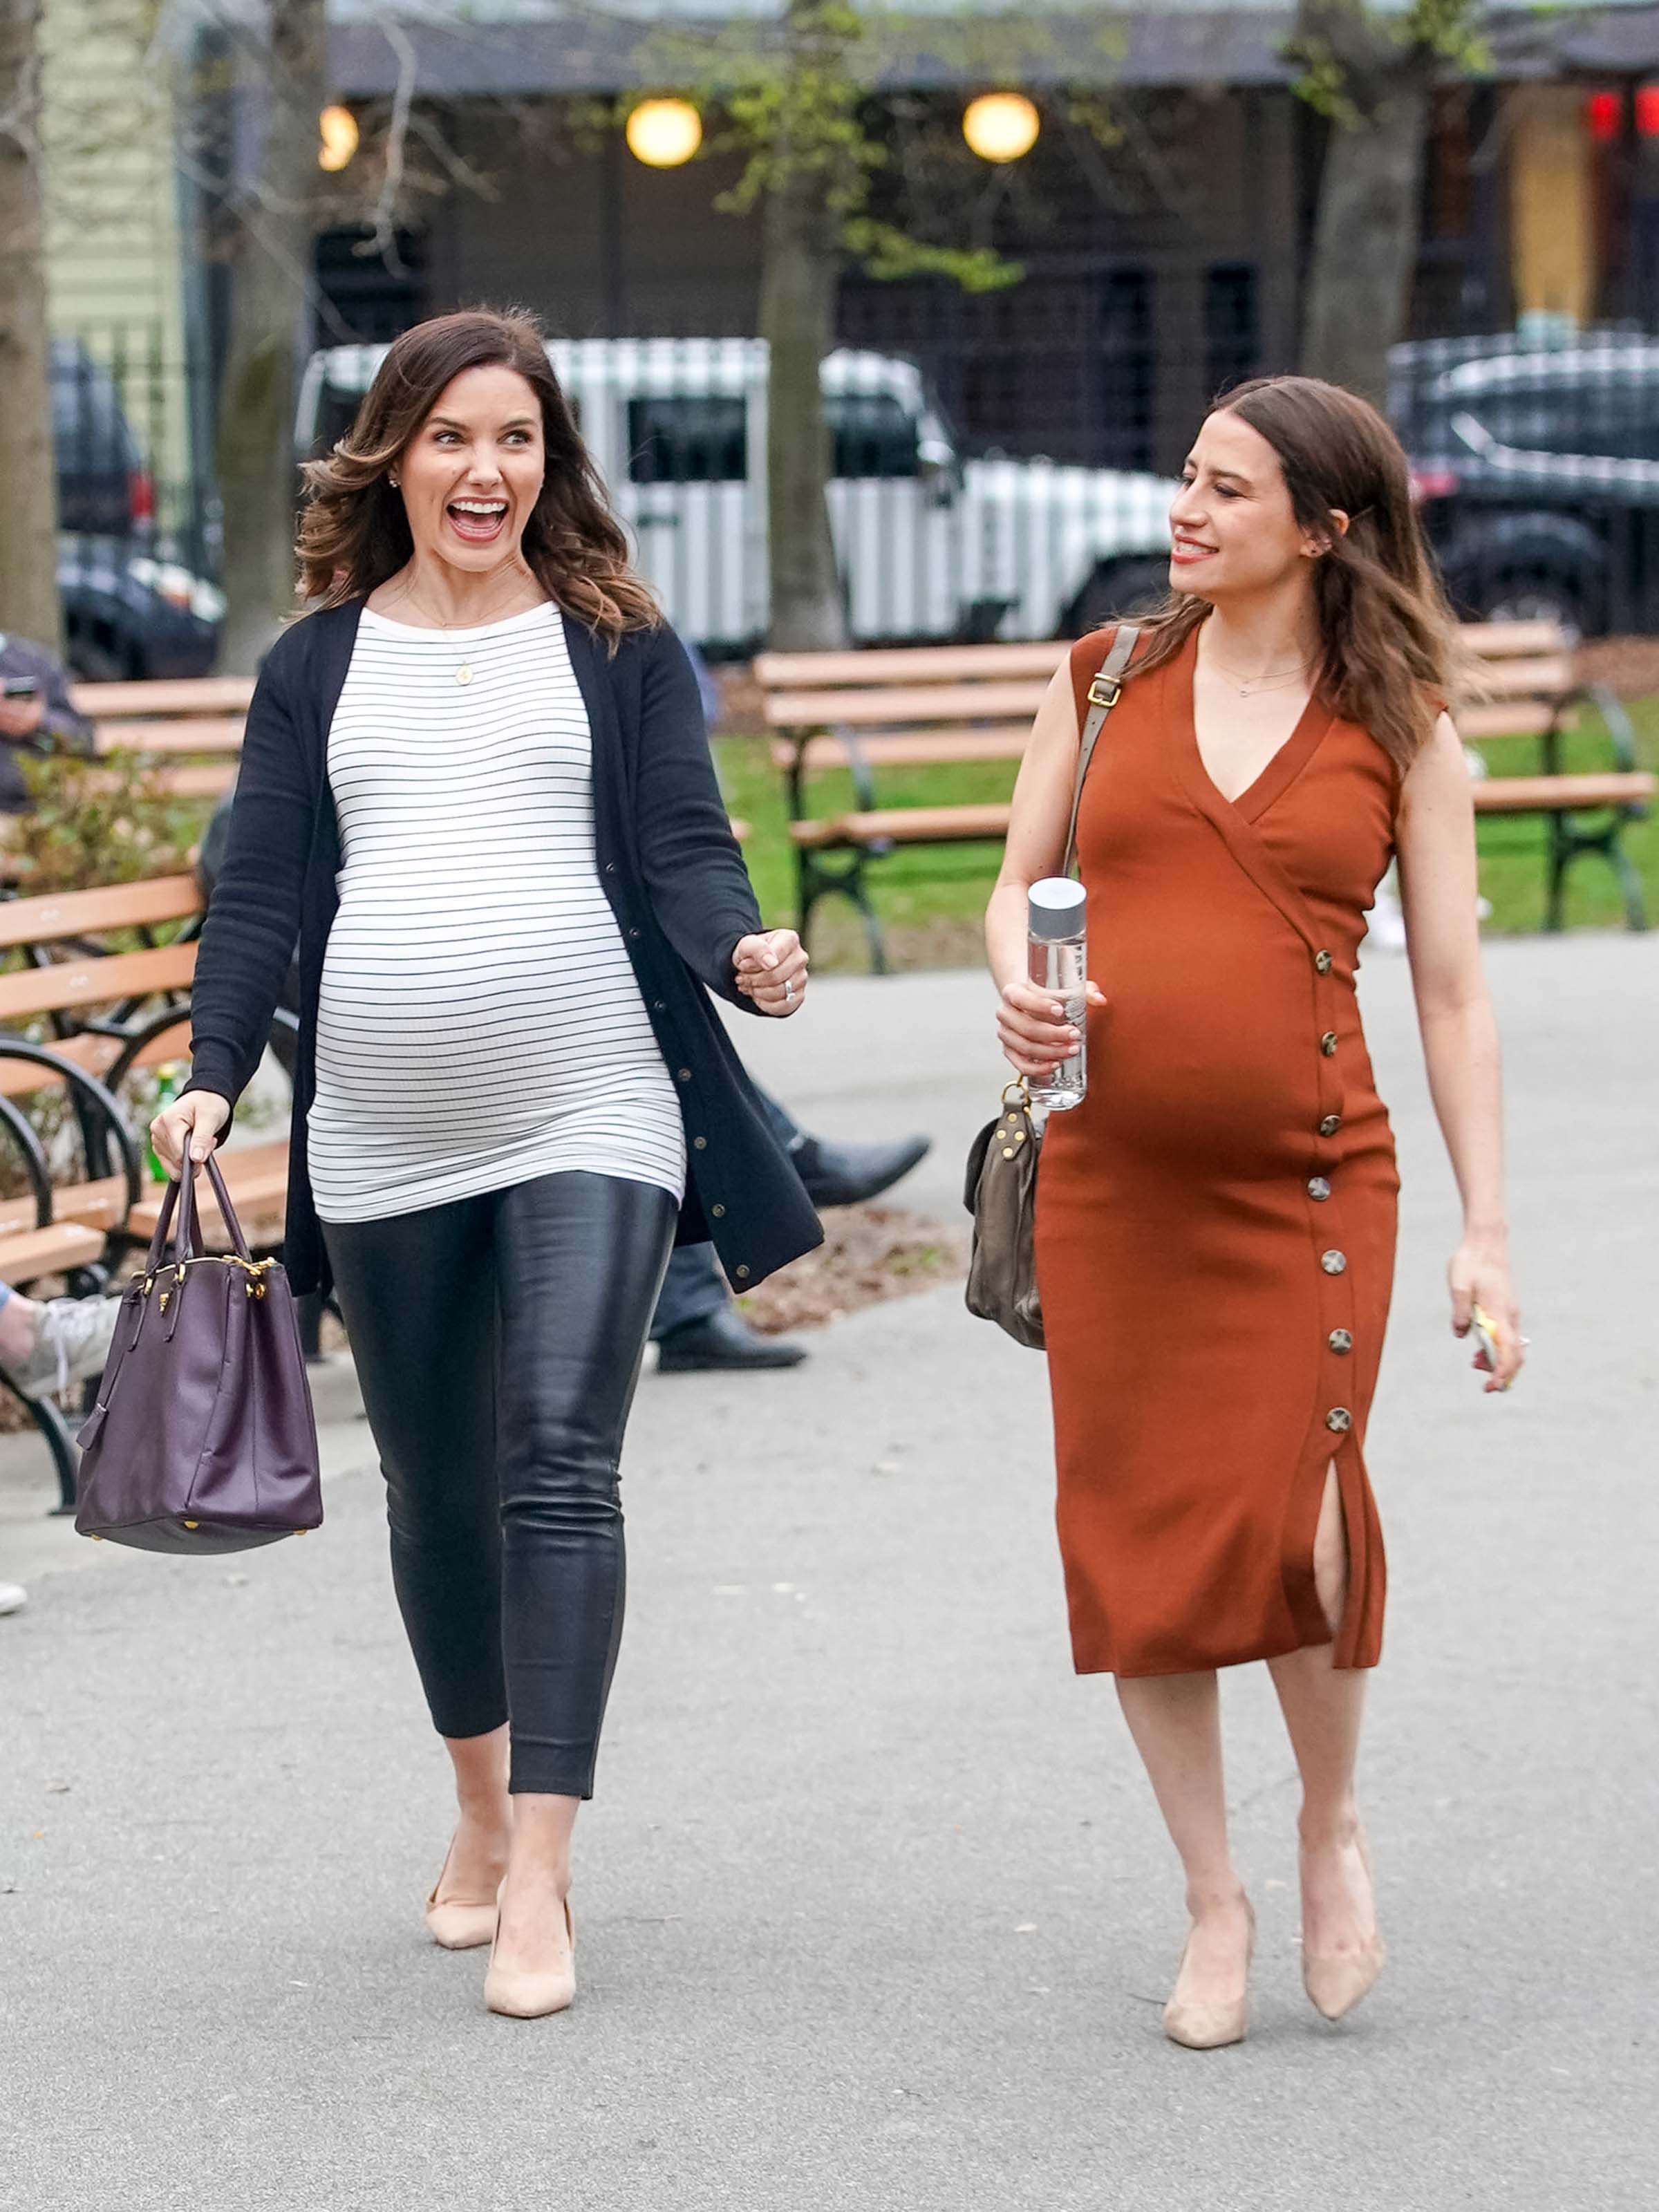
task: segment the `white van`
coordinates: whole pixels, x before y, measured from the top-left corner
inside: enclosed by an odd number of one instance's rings
[[[860,641],[1033,639],[1073,634],[1161,589],[1168,570],[1168,509],[1176,486],[1155,476],[1019,459],[962,459],[914,363],[876,353],[842,349],[825,359],[821,382],[835,451],[830,516],[854,637]],[[548,350],[617,511],[636,540],[638,562],[682,635],[715,652],[751,649],[767,633],[769,594],[764,476],[769,349],[758,338],[553,341]],[[333,348],[313,355],[302,378],[296,434],[301,457],[321,455],[348,428],[386,349]]]

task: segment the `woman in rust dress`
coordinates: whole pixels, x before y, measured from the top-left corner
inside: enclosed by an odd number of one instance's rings
[[[1240,388],[1206,419],[1172,511],[1171,599],[1146,628],[1095,753],[1082,799],[1078,850],[1088,896],[1090,1091],[1079,1108],[1049,1118],[1039,1175],[1036,1240],[1056,1431],[1059,1528],[1078,1671],[1110,1673],[1184,1867],[1192,1927],[1164,2025],[1174,2040],[1207,2048],[1243,2036],[1254,1917],[1229,1856],[1215,1669],[1260,1659],[1270,1665],[1304,1785],[1300,1830],[1304,1983],[1318,2010],[1336,2019],[1370,1988],[1383,1959],[1353,1784],[1364,1684],[1381,1650],[1385,1587],[1382,1539],[1363,1450],[1391,1292],[1397,1183],[1390,1125],[1376,1091],[1354,996],[1357,959],[1376,885],[1397,852],[1429,1079],[1464,1202],[1465,1231],[1449,1273],[1453,1329],[1466,1334],[1476,1304],[1500,1324],[1494,1390],[1513,1379],[1521,1345],[1504,1248],[1498,1043],[1479,961],[1472,809],[1465,759],[1446,714],[1454,639],[1417,530],[1402,453],[1382,418],[1352,395],[1306,379],[1275,379]],[[1083,715],[1113,633],[1083,639],[1045,702],[1021,773],[1005,866],[987,921],[1003,1048],[1023,1075],[1046,1073],[1075,1042],[1060,1006],[1024,979],[1027,888],[1060,866]]]

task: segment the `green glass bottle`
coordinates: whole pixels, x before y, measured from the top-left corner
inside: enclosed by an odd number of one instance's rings
[[[158,1071],[158,1083],[155,1111],[157,1115],[178,1096],[180,1087],[180,1065],[175,1061],[161,1064]],[[146,1159],[149,1176],[153,1182],[164,1182],[168,1180],[167,1173],[156,1154],[152,1142],[147,1145]]]

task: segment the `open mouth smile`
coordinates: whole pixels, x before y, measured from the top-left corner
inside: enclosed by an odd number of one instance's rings
[[[508,510],[506,500],[464,498],[448,502],[444,512],[451,528],[466,543],[486,545],[498,538],[504,529]]]
[[[1177,532],[1174,536],[1171,556],[1172,562],[1183,565],[1213,556],[1218,548]]]

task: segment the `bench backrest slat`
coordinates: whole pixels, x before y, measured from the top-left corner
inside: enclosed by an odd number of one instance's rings
[[[89,960],[64,962],[42,969],[27,969],[0,976],[0,1024],[46,1012],[187,989],[192,978],[198,945],[193,940],[155,950]]]
[[[240,751],[246,722],[240,717],[202,718],[143,720],[112,720],[97,724],[95,744],[100,756],[120,750],[173,753],[229,752]]]
[[[96,721],[146,716],[222,716],[246,713],[252,697],[253,679],[236,677],[76,684],[70,687],[70,698],[77,711]]]
[[[167,921],[186,919],[202,911],[200,889],[192,875],[179,874],[98,889],[43,895],[0,902],[0,949],[44,944]]]
[[[896,689],[778,693],[767,699],[767,719],[775,726],[839,725],[863,727],[904,727],[939,722],[964,723],[1012,717],[1030,718],[1036,714],[1048,686],[1027,681]]]

